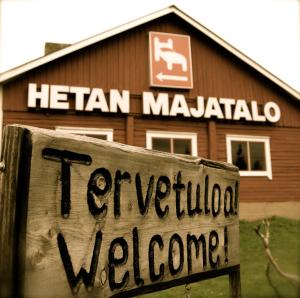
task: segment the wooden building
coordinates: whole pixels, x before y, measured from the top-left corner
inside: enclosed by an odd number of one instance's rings
[[[240,167],[241,180],[240,197],[242,202],[269,202],[300,201],[299,187],[300,183],[300,94],[289,86],[174,6],[165,9],[62,49],[4,73],[0,77],[1,126],[16,123],[83,134],[141,147],[193,155],[236,164]]]

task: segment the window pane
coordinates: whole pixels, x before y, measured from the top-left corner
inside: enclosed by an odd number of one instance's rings
[[[191,155],[191,140],[189,139],[174,139],[173,141],[174,149],[174,153],[181,154]]]
[[[152,149],[171,153],[170,139],[166,138],[152,138]]]
[[[251,170],[256,171],[260,171],[258,170],[265,171],[266,169],[265,156],[265,152],[264,143],[262,142],[250,142],[250,152],[251,166]]]
[[[231,142],[232,154],[232,163],[237,166],[240,170],[248,170],[248,163],[247,146],[247,142],[237,141],[233,141]]]
[[[97,134],[83,134],[86,136],[99,139],[106,140],[107,140],[107,135],[103,134],[95,135]]]

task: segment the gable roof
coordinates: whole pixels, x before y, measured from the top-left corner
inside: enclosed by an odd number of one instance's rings
[[[272,81],[296,99],[300,100],[300,92],[299,92],[284,82],[267,70],[231,45],[208,29],[173,5],[166,8],[150,14],[125,24],[86,39],[50,54],[36,59],[12,69],[0,74],[0,84],[10,80],[28,71],[71,53],[106,39],[115,35],[131,29],[156,19],[172,13],[176,15],[207,36],[244,62]]]

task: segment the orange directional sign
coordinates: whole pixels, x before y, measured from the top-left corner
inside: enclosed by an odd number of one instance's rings
[[[177,88],[189,89],[193,88],[192,71],[190,37],[185,35],[181,35],[168,33],[154,32],[149,32],[150,62],[150,85],[153,86]]]

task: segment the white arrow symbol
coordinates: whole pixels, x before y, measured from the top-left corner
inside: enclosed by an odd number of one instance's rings
[[[168,75],[166,75],[161,72],[160,73],[156,75],[157,79],[161,81],[167,80],[180,81],[188,81],[188,77],[184,76]]]

